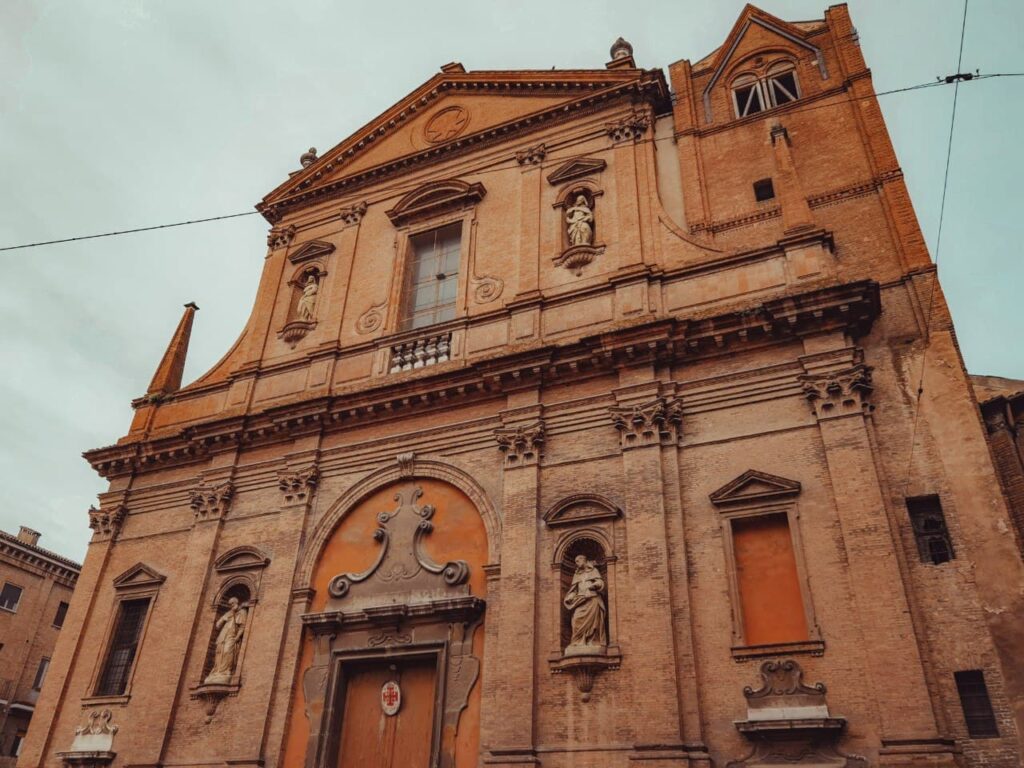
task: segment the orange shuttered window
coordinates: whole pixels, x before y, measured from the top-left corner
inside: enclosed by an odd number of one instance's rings
[[[734,558],[743,619],[744,644],[749,645],[804,641],[808,639],[808,629],[787,516],[783,513],[732,520]]]

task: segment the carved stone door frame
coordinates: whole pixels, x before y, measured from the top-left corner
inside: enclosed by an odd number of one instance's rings
[[[334,767],[336,762],[342,757],[339,753],[343,722],[345,715],[344,707],[347,691],[346,669],[362,663],[400,663],[404,661],[430,659],[434,662],[435,676],[430,756],[430,767],[435,768],[440,765],[441,734],[444,716],[445,686],[445,672],[447,668],[448,644],[429,642],[374,650],[340,650],[333,653],[330,677],[327,687],[323,719],[326,729],[320,741],[321,753],[315,765]]]

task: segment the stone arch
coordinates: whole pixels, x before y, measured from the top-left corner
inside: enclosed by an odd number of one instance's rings
[[[329,508],[310,536],[295,582],[296,587],[312,587],[313,573],[324,549],[336,529],[348,514],[366,498],[380,488],[400,480],[420,477],[437,479],[448,483],[464,493],[474,504],[482,518],[487,537],[488,557],[491,564],[500,563],[501,520],[484,489],[465,471],[447,463],[435,460],[411,458],[371,472],[343,493]]]

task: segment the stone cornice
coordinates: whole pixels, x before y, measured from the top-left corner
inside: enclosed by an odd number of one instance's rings
[[[10,561],[17,567],[25,566],[40,570],[53,576],[73,586],[80,574],[81,565],[73,561],[41,548],[19,540],[6,532],[0,531],[0,558]]]
[[[186,427],[161,437],[94,449],[83,454],[96,471],[108,479],[159,467],[191,464],[219,451],[291,440],[298,435],[343,428],[353,424],[404,416],[411,412],[450,407],[451,403],[500,397],[510,388],[519,388],[529,381],[540,385],[631,364],[670,363],[733,352],[744,347],[774,343],[814,331],[843,330],[856,337],[867,333],[880,310],[879,286],[871,280],[824,287],[798,294],[774,298],[730,312],[707,312],[684,319],[667,318],[588,336],[559,348],[548,345],[459,366],[437,366],[405,375],[385,376],[360,389],[274,407],[244,416],[236,415]]]
[[[350,140],[327,154],[296,179],[292,179],[264,198],[256,207],[270,223],[277,224],[287,212],[341,196],[369,184],[375,184],[396,174],[407,173],[411,168],[433,163],[482,147],[507,141],[510,135],[532,132],[543,127],[579,117],[614,101],[626,98],[643,99],[660,108],[667,104],[667,87],[660,71],[652,70],[625,82],[609,83],[599,80],[574,81],[570,75],[562,72],[560,78],[540,84],[476,81],[459,83],[441,83],[430,93],[434,99],[439,91],[456,87],[460,90],[479,90],[484,93],[500,92],[506,87],[526,88],[529,94],[553,92],[560,86],[583,91],[587,94],[573,101],[528,114],[482,131],[462,136],[445,144],[428,148],[326,183],[318,183],[325,175],[343,167],[344,160],[358,152],[364,144],[376,139],[379,134],[371,130],[365,138],[354,143]],[[394,127],[386,112],[380,119],[381,129]],[[354,138],[362,135],[364,131],[354,134]]]

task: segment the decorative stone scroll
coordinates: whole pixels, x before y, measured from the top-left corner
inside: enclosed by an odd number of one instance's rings
[[[619,431],[621,448],[625,449],[660,443],[671,443],[677,441],[681,433],[683,405],[680,399],[672,397],[659,397],[647,403],[627,407],[616,406],[609,409],[615,428]]]
[[[384,321],[384,310],[387,304],[386,300],[378,305],[373,305],[360,316],[357,320],[355,326],[357,333],[361,335],[365,335],[373,332],[380,328]]]
[[[118,505],[111,508],[103,508],[89,507],[89,526],[94,532],[95,538],[107,538],[115,536],[119,532],[128,510],[122,505]]]
[[[538,463],[541,456],[545,438],[545,427],[543,421],[538,421],[533,424],[498,428],[493,432],[499,449],[504,455],[506,468],[534,465]]]
[[[867,399],[873,388],[871,381],[872,367],[860,363],[843,370],[803,375],[799,377],[802,384],[804,393],[819,419],[831,418],[860,412],[869,407]]]
[[[372,538],[381,544],[377,559],[368,569],[360,573],[345,573],[334,576],[328,584],[329,595],[336,600],[345,600],[346,607],[370,599],[378,601],[385,595],[429,594],[434,592],[439,596],[451,594],[450,588],[464,586],[469,578],[469,565],[464,561],[458,560],[440,564],[434,562],[422,549],[422,539],[433,531],[432,519],[436,509],[430,505],[419,505],[415,502],[424,494],[419,486],[408,485],[397,492],[394,498],[400,504],[391,512],[381,511],[377,517],[379,525]],[[350,593],[356,585],[363,586],[359,596],[350,600]]]
[[[794,660],[765,661],[760,668],[761,688],[744,687],[744,695],[747,701],[747,719],[735,722],[736,728],[754,744],[752,751],[744,758],[727,763],[727,768],[751,768],[767,764],[830,766],[849,768],[866,768],[868,763],[863,757],[844,755],[837,751],[835,744],[847,724],[844,718],[830,715],[826,701],[824,684],[806,685],[803,681],[803,670]]]
[[[233,484],[229,481],[216,485],[202,484],[191,491],[191,501],[190,505],[194,512],[196,521],[220,519],[227,514],[234,492]]]
[[[484,304],[496,300],[503,293],[504,283],[500,278],[484,275],[482,276],[473,276],[470,281],[472,287],[473,297],[474,301],[479,304]]]
[[[76,727],[74,739],[68,751],[58,752],[57,756],[61,758],[66,766],[80,766],[84,768],[95,766],[104,766],[110,764],[117,755],[112,751],[114,738],[119,726],[112,724],[112,712],[108,709],[90,711],[87,717],[87,723]]]

